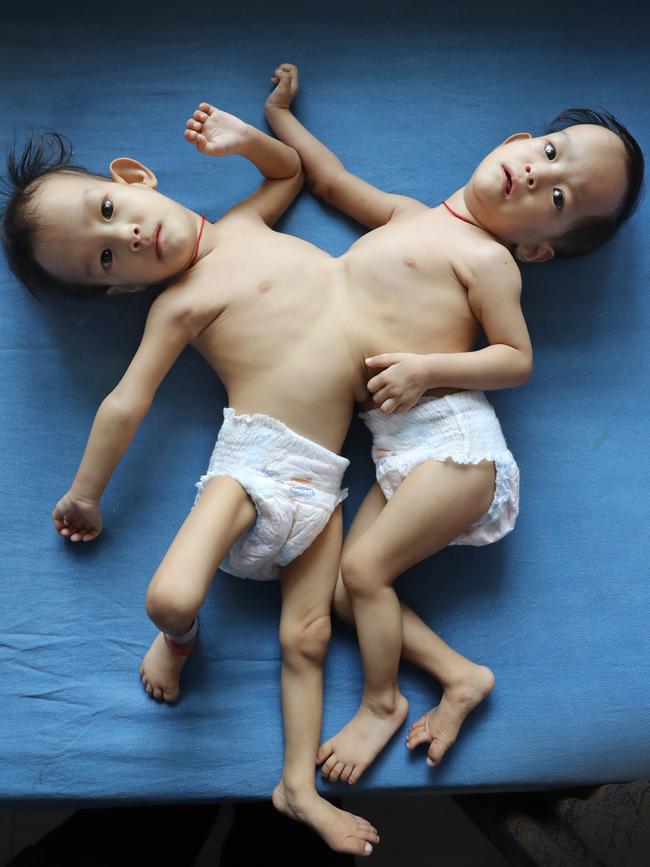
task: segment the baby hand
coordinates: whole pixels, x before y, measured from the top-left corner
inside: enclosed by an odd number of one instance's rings
[[[389,413],[404,411],[412,407],[427,389],[426,385],[423,381],[421,356],[408,353],[389,353],[366,359],[366,367],[382,367],[387,368],[367,382],[368,391],[373,394],[373,400],[383,412]]]
[[[98,503],[83,500],[69,491],[57,503],[52,513],[52,517],[57,533],[69,538],[73,542],[82,541],[86,542],[93,540],[101,533],[103,526],[103,518]]]
[[[248,134],[248,125],[243,121],[235,116],[222,111],[207,103],[202,102],[191,118],[187,120],[184,136],[187,141],[196,145],[197,149],[204,154],[215,156],[240,153]]]
[[[274,75],[271,79],[272,83],[277,85],[275,89],[268,97],[265,105],[288,109],[299,89],[298,72],[297,66],[287,63],[282,63],[276,69]]]

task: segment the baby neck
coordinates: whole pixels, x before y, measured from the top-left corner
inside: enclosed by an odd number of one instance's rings
[[[470,211],[465,201],[464,192],[464,187],[461,187],[445,200],[450,207],[459,216],[465,220],[471,222],[479,228],[489,232],[489,231]]]
[[[445,200],[449,208],[454,211],[456,216],[463,220],[471,223],[484,231],[501,244],[508,246],[503,240],[496,235],[486,226],[479,221],[469,209],[465,200],[464,192],[465,188],[462,187]]]

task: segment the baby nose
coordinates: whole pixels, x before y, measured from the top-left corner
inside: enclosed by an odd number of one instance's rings
[[[141,241],[141,230],[138,224],[134,224],[129,231],[128,238],[131,249],[136,250],[140,249]]]
[[[524,167],[525,175],[525,183],[530,189],[534,189],[541,181],[538,168],[530,164],[526,164]]]

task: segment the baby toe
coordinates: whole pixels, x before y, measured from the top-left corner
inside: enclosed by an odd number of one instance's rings
[[[337,762],[330,773],[329,778],[331,782],[337,782],[339,778],[341,773],[345,766],[343,762]]]
[[[352,771],[348,779],[348,785],[354,785],[360,777],[361,773],[358,766],[354,766]]]

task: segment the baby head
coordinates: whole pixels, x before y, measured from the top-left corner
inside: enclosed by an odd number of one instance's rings
[[[69,294],[117,294],[161,286],[176,279],[193,263],[199,235],[200,219],[195,213],[157,191],[157,178],[151,170],[136,160],[124,157],[111,161],[108,176],[93,173],[82,167],[70,164],[71,150],[67,153],[64,137],[55,133],[41,136],[38,145],[28,142],[20,159],[10,155],[7,160],[8,176],[14,189],[5,207],[3,221],[3,244],[11,270],[34,295],[40,290],[56,290]]]
[[[574,257],[594,250],[613,236],[638,205],[644,172],[644,159],[639,145],[625,127],[608,112],[585,109],[569,109],[556,117],[541,136],[534,137],[528,132],[514,133],[482,160],[463,190],[464,200],[471,214],[523,262],[540,262],[556,257]]]

